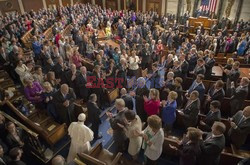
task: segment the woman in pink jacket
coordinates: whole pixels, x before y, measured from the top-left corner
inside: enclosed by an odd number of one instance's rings
[[[158,115],[159,113],[160,102],[159,95],[159,91],[157,89],[151,88],[153,89],[150,89],[149,97],[151,98],[147,98],[147,96],[143,96],[144,98],[144,109],[146,112],[148,116],[154,115]]]

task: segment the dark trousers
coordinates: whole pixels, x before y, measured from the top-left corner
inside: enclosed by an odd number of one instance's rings
[[[148,158],[146,160],[146,165],[157,165],[157,160],[152,160]]]
[[[93,123],[92,124],[91,128],[94,134],[94,139],[97,139],[98,138],[99,124]]]

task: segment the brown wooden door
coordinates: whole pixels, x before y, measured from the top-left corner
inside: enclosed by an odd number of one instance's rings
[[[149,0],[147,1],[146,10],[149,11],[154,11],[158,13],[159,14],[161,14],[161,10],[162,0]]]
[[[96,0],[95,3],[96,4],[99,6],[103,7],[102,0]]]
[[[90,3],[91,5],[91,0],[73,0],[74,4],[79,3]]]
[[[107,9],[111,8],[113,10],[117,10],[118,8],[118,2],[113,0],[106,0],[106,7]]]
[[[71,4],[71,0],[62,0],[63,7],[64,6],[68,6],[66,5],[70,6]]]

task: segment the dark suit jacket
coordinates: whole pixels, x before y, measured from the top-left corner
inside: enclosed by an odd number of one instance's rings
[[[61,84],[66,83],[67,83],[66,77],[65,74],[67,71],[62,69],[62,66],[61,65],[57,63],[57,64],[54,65],[53,70],[55,72],[55,76],[57,79],[61,79]]]
[[[201,146],[201,151],[202,153],[200,158],[199,159],[199,165],[218,165],[220,160],[220,155],[225,146],[225,139],[224,135],[217,137],[211,137],[212,135],[212,133],[209,133],[204,136],[206,136],[204,141],[201,143],[200,148]]]
[[[134,105],[133,104],[133,100],[131,96],[127,94],[121,97],[125,102],[125,105],[128,109],[133,110]]]
[[[217,100],[221,102],[222,102],[225,96],[225,92],[223,88],[219,90],[216,92],[215,91],[215,86],[213,86],[209,89],[208,94],[211,98],[211,101],[216,100]]]
[[[182,165],[195,165],[197,161],[197,159],[200,155],[201,154],[200,145],[199,143],[195,143],[191,142],[191,143],[184,142],[180,147],[179,149],[178,147],[178,150],[180,154],[180,160],[179,164]]]
[[[235,146],[239,148],[240,147],[244,144],[247,138],[248,134],[250,134],[250,118],[243,120],[242,119],[243,113],[242,111],[238,111],[233,117],[232,120],[237,126],[237,128],[236,129],[230,128],[230,129],[228,133],[231,141]]]
[[[237,82],[240,76],[240,71],[238,70],[231,70],[229,74],[228,76],[227,74],[227,78],[230,82],[234,81],[234,84],[237,84]]]
[[[9,147],[12,148],[16,147],[20,147],[19,143],[18,142],[14,137],[13,135],[12,137],[12,135],[8,133],[6,137],[6,141]],[[21,140],[24,142],[24,137],[23,130],[22,129],[17,127],[16,130],[17,128],[17,133]]]
[[[9,165],[26,165],[26,163],[24,163],[24,162],[20,160],[21,161],[12,161],[7,164]]]
[[[195,90],[199,92],[199,98],[201,102],[204,98],[205,91],[205,87],[203,83],[202,83],[197,86],[195,86],[195,82],[197,81],[194,81],[188,90],[188,94],[192,94],[190,93]]]
[[[217,111],[213,113],[211,112],[213,111],[209,111],[206,116],[204,120],[204,122],[206,125],[204,126],[204,130],[208,132],[212,131],[211,130],[211,128],[214,122],[216,121],[220,121],[221,119],[221,113],[219,109],[218,111]]]
[[[77,89],[78,93],[75,94],[78,94],[79,97],[84,99],[87,100],[88,95],[88,91],[89,91],[87,87],[86,89],[87,79],[86,80],[80,72],[79,74],[77,74],[75,81],[75,85]],[[88,75],[89,74],[86,74],[86,79]]]
[[[183,111],[184,112],[183,121],[184,124],[186,128],[191,127],[195,127],[197,123],[198,119],[198,115],[200,108],[200,101],[198,98],[197,100],[188,105],[188,102]]]
[[[80,73],[78,70],[76,73],[76,77],[73,81],[71,80],[72,76],[73,75],[71,70],[69,70],[65,73],[65,77],[67,81],[67,83],[69,86],[70,87],[74,89],[74,91],[77,91],[78,90],[76,84],[76,80],[78,76]]]
[[[248,94],[248,86],[243,87],[241,88],[240,86],[235,89],[236,88],[231,88],[231,91],[232,95],[230,103],[231,109],[231,115],[233,115],[239,110],[243,107],[244,100],[247,98]]]
[[[126,138],[125,132],[124,129],[123,129],[119,126],[116,124],[118,123],[125,126],[124,120],[125,116],[124,115],[124,111],[121,111],[116,114],[118,115],[116,115],[112,118],[110,120],[110,125],[113,130],[113,136],[114,140],[120,141],[121,140],[125,140]]]
[[[205,66],[200,67],[196,66],[194,70],[195,79],[197,75],[200,74],[205,75],[206,70]]]
[[[56,107],[56,111],[59,117],[59,119],[62,123],[66,123],[68,126],[71,122],[76,121],[76,118],[74,112],[74,102],[76,98],[76,96],[72,88],[70,88],[68,93],[65,98],[63,96],[60,90],[57,91],[54,95],[52,100]],[[70,100],[68,101],[70,102],[68,107],[63,106],[63,104],[66,100]]]
[[[189,64],[186,60],[182,63],[181,68],[182,74],[181,78],[184,79],[186,78],[188,72]]]
[[[101,124],[100,116],[101,112],[101,111],[97,105],[97,104],[90,101],[89,100],[87,104],[88,114],[88,119],[90,123],[99,125],[100,124]]]
[[[206,77],[210,78],[212,74],[212,69],[215,64],[215,59],[213,58],[214,59],[210,59],[206,61],[205,66],[206,70],[205,75]]]

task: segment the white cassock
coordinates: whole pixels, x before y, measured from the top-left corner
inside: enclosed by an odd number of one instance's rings
[[[92,141],[94,137],[93,136],[93,131],[85,125],[84,126],[84,122],[72,122],[69,127],[68,130],[69,134],[71,138],[71,145],[69,151],[68,157],[67,158],[67,162],[69,162],[73,161],[76,156],[77,153],[83,153],[81,152],[87,153],[89,152],[91,148],[90,141]]]

